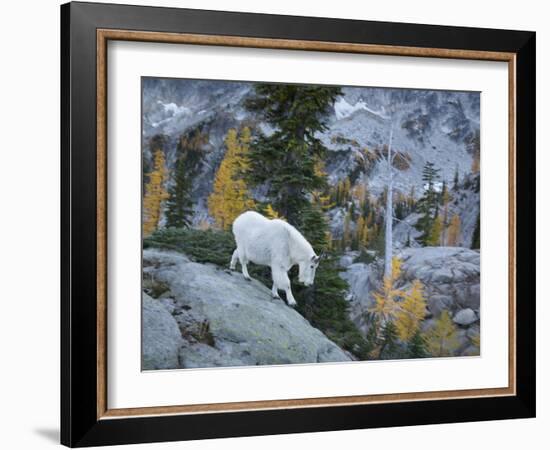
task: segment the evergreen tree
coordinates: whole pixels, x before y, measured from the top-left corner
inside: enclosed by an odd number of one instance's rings
[[[457,164],[455,171],[454,178],[453,191],[458,191],[460,182],[459,181],[459,173],[458,166]]]
[[[399,350],[397,329],[392,321],[386,322],[382,331],[380,351],[380,359],[393,359],[401,357]]]
[[[176,149],[177,158],[172,183],[170,187],[166,204],[166,225],[169,227],[175,227],[179,228],[188,227],[193,213],[191,194],[194,179],[197,175],[203,155],[202,146],[208,142],[208,135],[203,132],[203,125],[201,124],[179,137]]]
[[[224,158],[216,174],[214,182],[213,190],[208,199],[208,207],[210,215],[215,219],[217,226],[223,230],[228,230],[237,216],[243,212],[255,208],[255,203],[249,194],[243,175],[247,168],[247,163],[246,156],[249,149],[250,135],[250,131],[246,126],[239,135],[235,129],[230,129],[226,136],[225,143],[227,150]]]
[[[434,164],[430,162],[427,162],[423,170],[424,194],[417,204],[417,208],[422,215],[419,219],[416,225],[416,230],[423,232],[419,239],[424,245],[435,245],[433,244],[429,244],[430,238],[433,234],[434,221],[439,216],[439,203],[440,197],[435,187],[435,183],[439,180],[439,169],[435,169]]]
[[[193,214],[192,201],[190,195],[191,193],[192,183],[188,173],[185,161],[185,156],[181,155],[177,160],[175,170],[174,183],[169,190],[169,197],[166,203],[166,223],[168,227],[174,227],[181,228],[190,226],[190,218]]]
[[[476,224],[472,237],[471,248],[474,249],[479,249],[480,247],[480,214],[478,211],[478,214]]]
[[[275,131],[268,136],[260,132],[252,140],[249,155],[250,167],[247,173],[249,181],[254,185],[267,184],[268,196],[272,199],[273,207],[293,225],[298,222],[302,209],[309,203],[308,194],[317,189],[323,188],[326,182],[325,178],[315,173],[315,162],[326,154],[326,149],[317,136],[326,129],[325,123],[330,108],[341,93],[340,88],[318,86],[272,84],[261,83],[256,85],[254,97],[248,100],[246,105],[249,110],[258,113],[259,118],[271,125]]]
[[[407,345],[407,358],[424,358],[430,356],[427,350],[426,346],[426,342],[419,330],[417,330],[409,341]]]

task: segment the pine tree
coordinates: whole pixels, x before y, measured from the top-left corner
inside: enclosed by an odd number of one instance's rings
[[[430,246],[439,246],[441,241],[442,223],[441,216],[438,215],[432,222],[432,227],[429,234],[425,240],[425,245]]]
[[[407,345],[407,357],[416,359],[417,358],[424,358],[430,356],[427,350],[426,346],[426,342],[419,330],[417,330],[409,341]]]
[[[480,247],[480,214],[478,211],[478,214],[476,224],[472,237],[471,248],[474,249],[479,249]]]
[[[343,249],[346,249],[349,245],[351,241],[351,211],[348,210],[346,214],[344,219],[343,232],[342,245]]]
[[[162,212],[162,204],[168,198],[168,194],[165,189],[165,184],[167,180],[168,174],[165,164],[165,160],[164,153],[161,149],[157,149],[154,153],[154,163],[153,170],[147,174],[149,181],[146,183],[143,201],[143,232],[144,236],[148,236],[158,227]]]
[[[448,228],[447,237],[447,246],[458,246],[460,238],[461,228],[460,218],[456,213],[452,218],[450,224]]]
[[[192,182],[187,169],[184,155],[181,155],[176,163],[174,182],[173,186],[169,190],[169,197],[166,203],[166,223],[168,227],[172,227],[185,228],[190,226],[190,218],[193,213],[191,194]]]
[[[214,182],[213,190],[208,199],[208,207],[210,215],[213,217],[218,227],[223,230],[229,229],[236,217],[244,211],[255,208],[255,203],[249,194],[245,181],[242,176],[248,167],[246,158],[249,149],[250,137],[250,131],[246,126],[239,135],[235,129],[230,129],[225,137],[226,154],[216,174]]]
[[[459,174],[458,165],[457,165],[455,170],[453,187],[453,191],[458,191],[460,182],[459,181]]]
[[[411,287],[410,291],[404,295],[404,300],[399,303],[399,308],[395,316],[395,323],[399,338],[403,341],[409,341],[418,332],[420,325],[426,314],[426,301],[423,295],[423,284],[418,280],[414,280]]]
[[[202,147],[208,142],[208,135],[202,131],[204,125],[200,124],[180,136],[177,144],[176,153],[177,156],[174,175],[169,191],[169,197],[166,203],[166,225],[169,227],[188,227],[193,213],[191,194],[194,180],[198,173],[203,155]]]
[[[250,166],[246,176],[252,185],[267,185],[269,197],[272,201],[273,207],[293,225],[298,222],[302,209],[309,203],[308,194],[317,189],[322,189],[326,184],[326,178],[315,173],[315,162],[324,159],[326,149],[317,135],[326,129],[326,120],[330,109],[341,92],[339,88],[319,86],[272,84],[256,84],[254,96],[245,103],[249,110],[258,113],[258,119],[263,120],[272,126],[275,131],[268,136],[259,132],[251,142],[249,156]]]
[[[460,344],[458,339],[456,326],[454,324],[448,311],[443,311],[440,316],[436,321],[433,327],[426,333],[425,337],[428,349],[431,354],[438,357],[443,356],[453,356]]]
[[[427,162],[423,170],[423,178],[425,190],[423,195],[417,204],[417,208],[422,215],[415,226],[417,230],[423,232],[419,239],[424,245],[433,245],[428,243],[433,232],[434,222],[439,213],[439,202],[440,198],[438,193],[435,188],[435,184],[439,178],[439,169],[435,169],[434,164],[430,162]]]
[[[472,154],[472,158],[471,173],[475,174],[479,173],[480,169],[480,133],[477,129],[469,144],[469,149]]]
[[[380,351],[379,359],[393,359],[398,358],[402,355],[399,354],[399,348],[397,340],[398,338],[397,331],[396,327],[392,321],[385,322],[382,332]]]

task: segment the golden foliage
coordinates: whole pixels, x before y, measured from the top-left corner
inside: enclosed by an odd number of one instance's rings
[[[356,234],[355,238],[359,246],[361,246],[366,247],[368,243],[368,229],[366,221],[363,216],[360,216],[357,221],[355,234]]]
[[[393,320],[399,310],[398,300],[405,295],[403,291],[394,287],[401,274],[402,261],[398,257],[393,257],[392,262],[392,267],[391,276],[385,276],[381,288],[381,289],[373,294],[375,301],[375,305],[368,310],[384,323],[388,320]]]
[[[434,356],[452,356],[459,346],[459,342],[456,327],[453,322],[448,311],[443,311],[440,316],[436,321],[434,325],[425,335],[427,346],[430,353]]]
[[[440,245],[441,240],[442,224],[442,220],[440,216],[437,216],[434,221],[427,240],[426,241],[426,245],[431,246],[436,246]]]
[[[452,218],[449,225],[447,233],[447,246],[457,246],[460,238],[461,228],[461,224],[459,216],[455,214]]]
[[[168,176],[168,172],[165,166],[165,160],[163,150],[157,149],[154,153],[154,167],[152,171],[147,174],[149,179],[145,187],[145,192],[143,200],[143,232],[144,236],[150,235],[158,226],[161,214],[162,202],[168,198],[168,193],[164,186]]]
[[[423,295],[423,284],[418,280],[414,280],[410,291],[404,295],[404,300],[399,305],[399,309],[395,316],[395,323],[398,333],[399,338],[404,341],[409,341],[419,329],[421,321],[425,318],[426,312],[426,301]]]
[[[283,219],[284,221],[284,217],[280,216],[278,212],[275,210],[273,208],[271,204],[268,204],[264,209],[264,213],[268,218],[273,219]]]
[[[213,190],[208,199],[208,207],[210,215],[214,218],[217,227],[225,230],[229,228],[236,217],[244,211],[255,208],[255,202],[249,195],[245,181],[242,177],[242,173],[247,169],[247,162],[246,155],[249,149],[250,137],[250,128],[244,127],[239,135],[235,129],[230,129],[227,134],[225,139],[225,143],[227,150],[224,158],[216,174]]]

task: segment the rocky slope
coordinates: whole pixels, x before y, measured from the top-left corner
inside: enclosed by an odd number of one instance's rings
[[[297,312],[278,299],[272,299],[270,290],[257,281],[247,282],[239,272],[231,272],[210,264],[199,264],[178,253],[151,249],[146,249],[143,254],[144,276],[143,313],[143,345],[142,364],[144,370],[221,366],[260,365],[348,361],[352,358],[318,330],[314,328]]]

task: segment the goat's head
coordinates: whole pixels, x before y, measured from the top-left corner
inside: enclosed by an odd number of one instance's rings
[[[318,267],[321,257],[321,256],[314,255],[309,259],[307,259],[299,263],[299,281],[306,286],[310,286],[313,284],[317,267]]]

